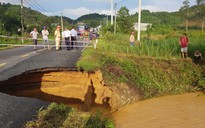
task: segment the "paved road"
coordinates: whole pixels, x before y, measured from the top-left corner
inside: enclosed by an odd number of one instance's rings
[[[10,96],[6,94],[0,93],[0,128],[23,128],[23,124],[24,124],[28,121],[32,120],[37,114],[37,113],[40,108],[48,106],[49,103],[36,99],[21,97]]]
[[[75,67],[76,62],[79,58],[80,57],[82,48],[77,49],[68,51],[64,49],[57,51],[54,48],[50,50],[40,49],[34,51],[31,47],[20,47],[18,48],[0,51],[0,82],[8,79],[14,76],[22,74],[24,72],[31,70],[43,68],[54,67]],[[11,96],[6,94],[0,93],[0,128],[21,128],[23,124],[27,121],[32,119],[33,117],[42,106],[47,106],[49,103],[36,99],[23,97],[19,97]]]
[[[12,77],[20,74],[26,71],[31,70],[42,68],[53,67],[75,67],[76,62],[78,59],[80,57],[82,48],[77,49],[68,51],[64,49],[63,49],[59,51],[55,51],[55,49],[47,50],[42,49],[36,50],[35,51],[30,47],[21,47],[19,48],[11,49],[4,51],[0,51],[0,81],[3,81],[8,79]]]

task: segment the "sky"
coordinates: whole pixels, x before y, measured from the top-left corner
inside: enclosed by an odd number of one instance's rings
[[[110,0],[23,0],[23,5],[27,7],[31,7],[34,10],[36,10],[48,16],[55,15],[61,16],[62,15],[68,17],[72,19],[76,19],[83,15],[92,13],[96,13],[110,15],[111,13],[111,7]],[[172,12],[177,11],[183,6],[182,2],[186,0],[142,0],[142,9],[150,10],[151,12],[162,11]],[[117,10],[119,10],[121,6],[126,6],[129,10],[130,14],[134,14],[139,11],[138,10],[138,0],[114,0],[114,3],[117,3]],[[0,0],[1,4],[3,2],[5,3],[16,4],[20,5],[21,1],[22,0]],[[190,1],[190,5],[192,6],[196,4],[196,0],[188,0]]]

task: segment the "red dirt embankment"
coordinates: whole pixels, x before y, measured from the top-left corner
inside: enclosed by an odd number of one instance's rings
[[[8,94],[19,96],[36,98],[51,102],[70,104],[74,105],[78,104],[77,106],[81,105],[83,110],[88,111],[92,108],[98,106],[107,107],[114,111],[128,103],[132,101],[136,101],[140,99],[139,93],[134,89],[123,83],[119,83],[114,85],[105,85],[101,71],[91,72],[93,73],[80,72],[75,70],[57,69],[40,69],[33,71],[29,71],[25,73],[18,76],[12,78],[8,80],[3,83],[4,86],[0,86],[0,90]]]

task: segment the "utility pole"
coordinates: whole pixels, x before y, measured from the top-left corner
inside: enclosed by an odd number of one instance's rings
[[[139,44],[140,42],[140,38],[141,24],[141,0],[138,0],[138,5],[139,3],[138,7],[139,5],[138,10],[139,8],[138,15],[138,36],[137,40]]]
[[[1,6],[0,11],[0,30],[4,30],[3,29],[3,25],[2,27],[3,24],[2,22],[3,16],[2,18],[3,11],[2,13],[3,10]],[[0,31],[1,32],[3,31]]]
[[[114,6],[115,10],[115,19],[114,30],[114,34],[116,34],[116,24],[117,14],[116,16],[117,10],[117,3],[115,3],[115,8]]]
[[[23,16],[24,18],[23,11],[23,0],[21,0],[21,31],[22,41],[22,45],[24,42],[24,38],[23,40],[24,32],[24,27]]]
[[[111,25],[113,25],[113,4],[114,0],[111,0]]]
[[[203,15],[202,20],[202,33],[204,30],[204,21],[205,17]]]
[[[61,25],[62,33],[64,29],[63,26],[63,13],[61,13]]]

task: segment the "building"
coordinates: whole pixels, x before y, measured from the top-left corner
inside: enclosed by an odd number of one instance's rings
[[[148,27],[151,27],[153,25],[149,23],[141,23],[141,31],[146,31]],[[138,23],[135,23],[134,28],[135,31],[138,31]]]

